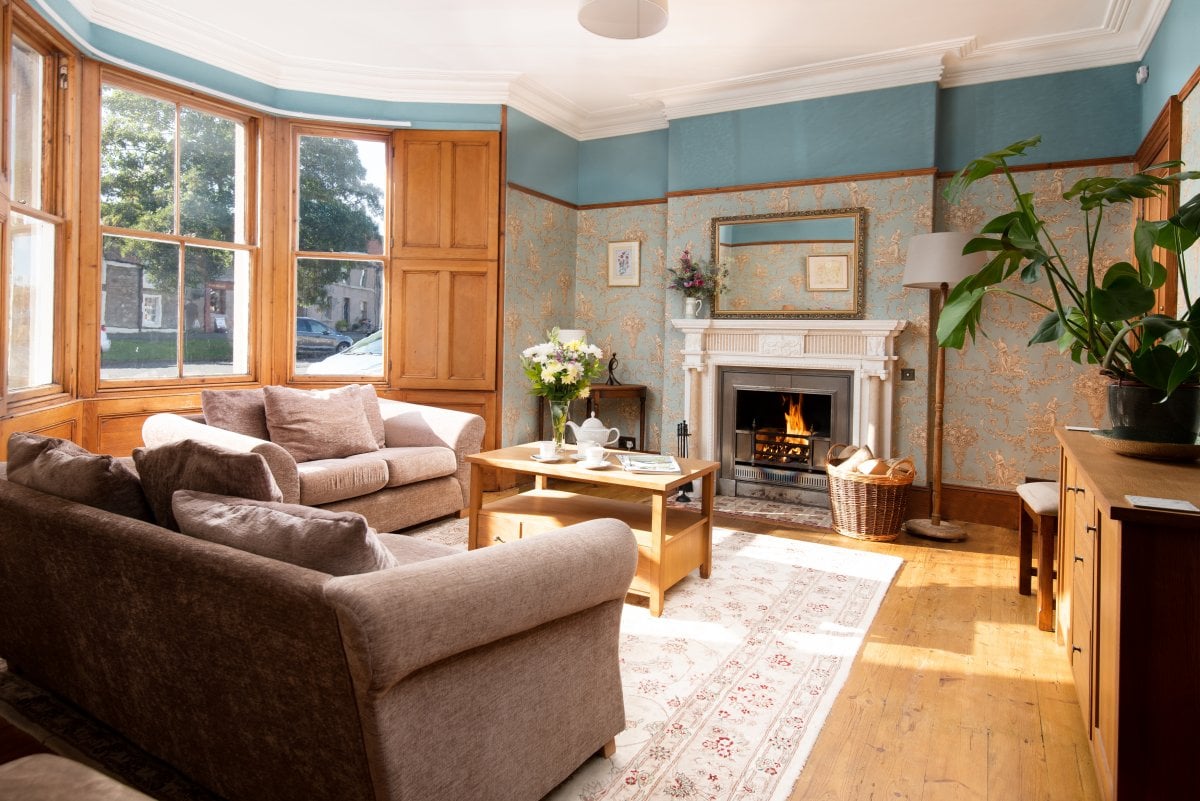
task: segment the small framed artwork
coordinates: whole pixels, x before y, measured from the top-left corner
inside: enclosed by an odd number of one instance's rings
[[[639,241],[629,241],[627,242],[609,242],[608,247],[608,286],[640,287],[640,270]]]
[[[809,291],[848,291],[850,287],[849,255],[845,254],[837,255],[807,255],[806,286]]]

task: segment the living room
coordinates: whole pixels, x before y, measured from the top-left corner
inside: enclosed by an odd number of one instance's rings
[[[521,354],[554,328],[579,329],[617,363],[618,380],[646,387],[646,425],[635,400],[603,403],[603,420],[653,451],[676,453],[678,423],[693,425],[692,456],[717,459],[688,363],[683,297],[667,284],[685,250],[711,261],[716,218],[862,208],[863,322],[902,321],[888,375],[884,456],[911,457],[918,477],[909,500],[913,516],[928,515],[931,499],[934,361],[931,293],[903,286],[908,242],[919,233],[972,231],[1007,208],[998,177],[951,204],[942,194],[955,172],[976,157],[1031,135],[1043,142],[1015,164],[1020,183],[1078,258],[1088,247],[1064,192],[1085,175],[1123,175],[1161,160],[1160,137],[1187,166],[1200,165],[1200,98],[1192,36],[1200,27],[1200,7],[1192,0],[1118,0],[1078,4],[1073,34],[998,43],[980,30],[884,48],[836,63],[714,81],[710,87],[661,87],[613,114],[590,114],[525,79],[464,88],[454,71],[356,72],[350,56],[317,77],[298,56],[272,67],[268,45],[257,51],[213,39],[214,22],[190,26],[163,2],[131,4],[146,20],[101,1],[14,0],[4,8],[16,38],[9,59],[38,61],[41,202],[20,196],[20,176],[10,177],[12,212],[58,243],[41,275],[54,290],[48,300],[26,304],[39,318],[26,342],[5,349],[0,442],[22,430],[70,439],[95,452],[126,456],[142,444],[143,421],[154,413],[195,414],[203,389],[280,385],[325,389],[354,379],[311,369],[320,360],[378,342],[379,352],[357,375],[386,398],[474,412],[485,420],[484,451],[537,440],[541,410],[521,366]],[[1060,450],[1054,431],[1063,425],[1106,426],[1105,380],[1046,346],[1026,347],[1041,312],[998,303],[984,311],[983,336],[946,356],[941,505],[948,517],[983,526],[1016,527],[1018,483],[1060,477]],[[187,230],[186,203],[173,221],[127,210],[113,199],[104,146],[122,109],[112,92],[164,102],[182,139],[189,109],[237,124],[245,159],[237,180],[244,204],[226,236]],[[354,141],[379,205],[362,205],[378,227],[356,240],[328,246],[307,235],[305,146],[331,140]],[[1115,209],[1096,248],[1109,264],[1129,252],[1136,211]],[[611,280],[610,245],[637,242],[637,281]],[[467,168],[469,203],[442,188],[449,164]],[[209,341],[233,341],[214,374],[195,348]],[[298,318],[321,324],[327,343],[302,352]],[[170,290],[202,267],[211,274],[203,297]],[[10,258],[3,267],[5,304],[22,303]],[[659,40],[680,49],[715,47],[711,37]],[[201,266],[183,254],[222,249],[224,262]],[[677,0],[665,36],[689,18]],[[8,151],[28,164],[26,139],[13,138]],[[380,86],[401,73],[420,88]],[[513,479],[495,473],[485,488],[500,491]],[[144,354],[166,340],[168,355],[153,361]],[[1016,553],[1015,535],[987,546]],[[342,270],[333,281],[318,272],[332,261]],[[985,603],[1003,604],[1009,588],[997,588]],[[1183,185],[1179,204],[1198,192],[1193,180]],[[999,566],[979,581],[1005,581]],[[627,44],[653,51],[654,37]]]

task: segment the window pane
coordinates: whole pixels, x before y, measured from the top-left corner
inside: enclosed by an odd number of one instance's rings
[[[175,106],[134,92],[113,87],[104,87],[102,94],[101,172],[101,219],[105,225],[155,232],[174,232],[174,184]]]
[[[189,376],[202,375],[245,375],[248,371],[249,255],[242,251],[190,247],[185,249],[184,342],[184,374]]]
[[[31,207],[42,208],[41,188],[43,123],[43,56],[14,36],[12,47],[11,125],[12,159],[12,199]]]
[[[171,378],[179,376],[177,360],[179,247],[174,244],[148,241],[116,236],[105,236],[101,320],[111,345],[101,356],[101,379],[115,380],[147,378]]]
[[[383,290],[382,281],[383,263],[325,259],[300,259],[297,270],[297,297],[296,374],[383,376],[382,328],[381,323]],[[366,272],[366,280],[361,279],[362,270]]]
[[[244,126],[227,119],[184,107],[180,113],[180,231],[182,235],[239,243],[245,243],[245,163]]]
[[[55,226],[14,212],[10,218],[12,247],[8,331],[8,389],[15,390],[48,385],[54,382],[55,326]]]
[[[387,167],[385,143],[330,137],[301,136],[299,146],[299,248],[303,251],[381,254]]]

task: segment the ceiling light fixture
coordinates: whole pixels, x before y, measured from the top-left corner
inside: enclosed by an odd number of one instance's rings
[[[600,36],[617,39],[633,39],[649,37],[664,29],[668,21],[668,0],[580,0],[578,19],[583,27]]]

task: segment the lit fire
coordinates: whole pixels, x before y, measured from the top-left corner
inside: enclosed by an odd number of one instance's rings
[[[795,436],[802,436],[807,437],[813,433],[806,424],[803,417],[799,398],[793,399],[785,396],[784,400],[787,405],[787,409],[785,413],[786,428],[787,434]]]

